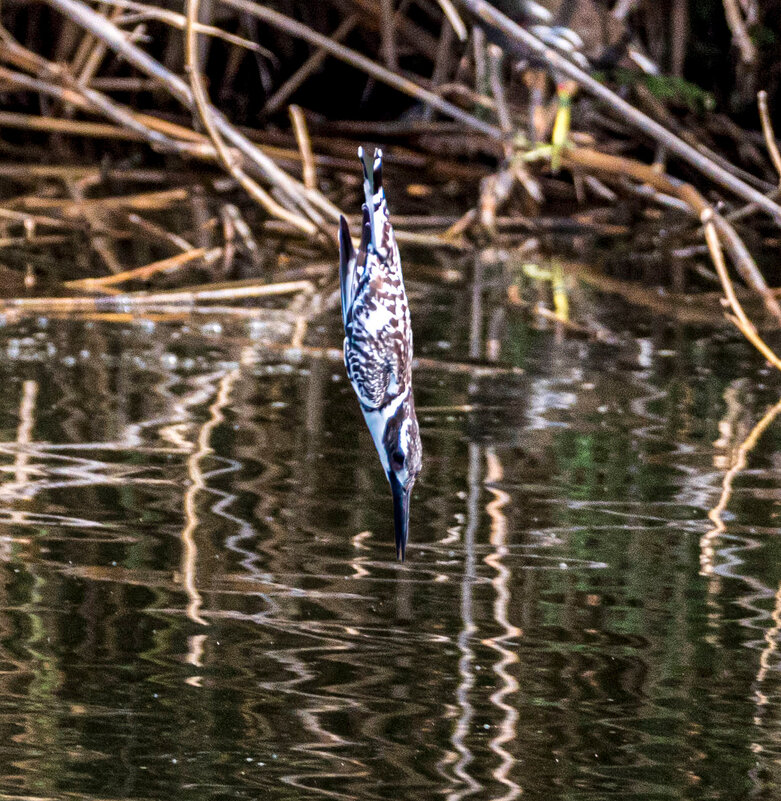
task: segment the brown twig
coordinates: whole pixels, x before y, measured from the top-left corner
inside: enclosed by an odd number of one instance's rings
[[[135,16],[126,16],[122,19],[123,24],[150,19],[158,20],[180,30],[184,31],[187,25],[186,16],[167,9],[130,0],[101,0],[102,3],[124,9],[128,9],[138,12]],[[227,32],[217,27],[196,22],[194,26],[197,33],[221,39],[235,46],[261,54],[270,60],[276,62],[277,60],[274,54],[266,48],[245,38]]]
[[[393,71],[398,71],[398,61],[395,42],[395,32],[393,0],[379,0],[380,14],[381,51],[387,68]]]
[[[727,22],[741,56],[741,60],[746,64],[753,64],[756,60],[756,49],[747,31],[740,9],[736,0],[723,0],[725,15]]]
[[[777,319],[781,319],[781,308],[744,245],[730,224],[717,214],[693,186],[656,171],[644,164],[627,158],[609,155],[582,148],[568,148],[563,157],[564,162],[571,166],[589,167],[604,174],[628,176],[653,186],[660,191],[678,197],[686,202],[703,224],[708,247],[729,304],[735,315],[732,319],[747,339],[777,368],[781,370],[781,361],[761,338],[739,303],[727,271],[722,249],[722,239],[730,254],[734,264],[744,278],[762,297],[766,307]]]
[[[706,240],[715,266],[723,287],[729,305],[735,315],[732,320],[736,326],[758,351],[777,369],[781,370],[781,360],[761,338],[752,322],[747,317],[737,297],[727,270],[713,218],[714,214],[711,209],[705,209],[701,214]]]
[[[456,35],[461,42],[465,42],[468,36],[466,27],[451,0],[437,0],[438,3],[445,17]]]
[[[193,245],[181,236],[170,231],[133,212],[127,214],[127,219],[130,224],[139,228],[144,231],[147,235],[151,235],[160,240],[170,245],[178,251],[187,252],[193,249]]]
[[[238,208],[233,204],[226,204],[223,210],[224,215],[224,219],[229,220],[232,227],[241,239],[247,253],[257,268],[262,265],[261,250],[249,226],[242,216]]]
[[[713,213],[713,224],[717,226],[736,268],[746,282],[762,297],[767,309],[777,320],[781,321],[781,308],[766,283],[755,262],[730,223],[714,212],[712,208],[692,185],[674,178],[632,159],[602,153],[584,148],[570,148],[565,152],[563,160],[572,166],[601,171],[606,174],[630,177],[639,182],[649,184],[659,191],[677,197],[685,202],[699,218],[707,208]]]
[[[23,311],[30,313],[72,313],[77,312],[122,310],[129,307],[179,306],[185,308],[206,301],[224,302],[252,298],[269,297],[301,293],[311,293],[315,290],[311,281],[302,280],[272,284],[260,283],[256,281],[232,283],[214,287],[192,287],[188,289],[160,292],[137,292],[91,298],[85,297],[19,298],[0,300],[0,315]]]
[[[167,274],[178,270],[196,260],[202,259],[207,264],[212,263],[222,255],[222,248],[214,248],[208,251],[202,248],[195,248],[185,252],[141,267],[128,270],[106,277],[81,279],[65,282],[66,288],[92,292],[101,292],[109,287],[135,280],[144,281],[156,275]]]
[[[769,112],[767,98],[767,91],[761,90],[758,94],[758,106],[762,129],[763,134],[768,152],[774,167],[779,177],[780,187],[781,185],[781,156],[775,136]]]

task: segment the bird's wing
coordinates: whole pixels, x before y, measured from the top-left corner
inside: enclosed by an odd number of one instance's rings
[[[349,330],[345,348],[345,356],[349,376],[363,405],[368,408],[379,408],[406,389],[411,379],[411,336],[407,299],[402,287],[394,275],[378,267],[376,253],[370,248],[367,261],[364,280],[359,280],[356,297],[349,322]]]
[[[370,236],[370,223],[368,210],[364,204],[363,210],[362,235],[358,253],[355,252],[346,219],[341,215],[340,220],[339,238],[340,254],[340,268],[339,272],[343,321],[345,328],[347,327],[359,285],[366,272],[365,268],[367,260]]]
[[[339,275],[340,279],[341,299],[343,322],[346,327],[348,315],[354,295],[356,256],[349,230],[348,224],[344,216],[340,216],[339,237],[340,263]]]

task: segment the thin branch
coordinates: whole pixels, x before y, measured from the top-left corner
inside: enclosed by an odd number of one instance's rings
[[[761,90],[758,94],[758,105],[763,134],[768,152],[774,167],[779,177],[779,181],[781,184],[781,154],[778,147],[769,113],[767,98],[767,91]]]
[[[135,292],[94,297],[13,298],[0,300],[0,314],[29,313],[75,313],[89,311],[123,311],[129,308],[148,308],[162,306],[186,309],[204,301],[232,301],[249,298],[268,297],[301,293],[314,293],[314,285],[308,279],[274,284],[268,284],[255,281],[230,283],[211,287],[192,287],[186,290],[179,290],[159,292]]]
[[[310,77],[321,68],[329,53],[324,48],[319,47],[312,54],[276,91],[267,101],[263,109],[263,114],[270,115],[278,111],[291,95]],[[345,18],[329,37],[334,42],[341,42],[356,26],[361,19],[356,13]]]
[[[104,4],[132,10],[139,12],[131,17],[127,16],[122,19],[124,23],[140,21],[144,19],[152,19],[161,21],[184,32],[186,24],[186,16],[170,10],[129,0],[100,0]],[[233,45],[261,54],[272,62],[277,63],[276,56],[268,49],[247,39],[227,32],[217,27],[197,22],[194,27],[197,33],[219,38]]]
[[[156,275],[171,273],[198,259],[203,259],[206,264],[211,263],[221,256],[222,248],[215,248],[209,251],[202,248],[196,248],[160,261],[105,277],[74,280],[65,283],[66,288],[94,292],[102,292],[108,287],[134,280],[147,280]]]
[[[398,71],[398,61],[395,43],[395,30],[393,6],[393,0],[379,0],[380,13],[381,50],[386,65],[389,70]]]
[[[735,315],[734,321],[746,338],[777,368],[781,370],[781,361],[761,338],[739,303],[728,275],[722,249],[721,236],[736,267],[744,278],[762,297],[766,307],[777,319],[781,318],[781,308],[742,242],[730,224],[714,210],[693,186],[656,171],[647,165],[630,159],[601,153],[583,148],[569,148],[563,155],[563,161],[570,166],[586,167],[614,176],[631,177],[635,180],[649,184],[661,192],[675,196],[687,203],[704,225],[706,241],[728,301]]]
[[[723,0],[723,4],[725,12],[725,17],[741,56],[741,61],[746,64],[753,64],[756,60],[756,49],[748,33],[740,10],[738,6],[737,0]]]
[[[132,111],[110,99],[101,93],[86,87],[64,87],[0,66],[0,82],[22,89],[50,96],[83,109],[93,111],[107,117],[116,123],[162,151],[180,153],[189,147],[183,148],[181,143],[144,125]]]
[[[451,0],[437,0],[442,11],[456,35],[461,42],[465,42],[468,36],[466,27]]]
[[[781,360],[766,343],[762,340],[753,324],[746,315],[737,297],[728,274],[718,235],[713,220],[713,209],[705,209],[700,216],[704,226],[705,237],[715,266],[723,287],[728,302],[735,315],[733,322],[751,343],[776,369],[781,370]]]

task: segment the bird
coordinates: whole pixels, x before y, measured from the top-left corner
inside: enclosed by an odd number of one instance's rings
[[[405,559],[409,528],[409,513],[411,492],[422,466],[422,447],[412,388],[413,337],[399,251],[391,223],[382,180],[383,155],[381,149],[375,149],[371,164],[362,147],[357,151],[362,166],[365,201],[362,206],[362,221],[359,251],[355,252],[347,220],[340,214],[339,231],[341,308],[345,333],[344,358],[347,374],[355,393],[392,491],[396,553],[399,560]]]

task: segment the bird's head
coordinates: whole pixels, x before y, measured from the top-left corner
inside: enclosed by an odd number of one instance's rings
[[[405,555],[408,533],[410,498],[413,485],[420,471],[422,462],[422,449],[418,424],[411,395],[410,394],[386,420],[383,433],[381,459],[386,470],[393,497],[395,538],[397,555],[403,562]]]

